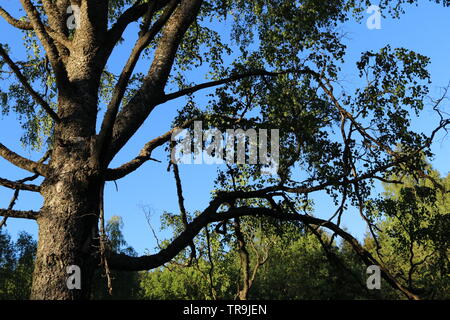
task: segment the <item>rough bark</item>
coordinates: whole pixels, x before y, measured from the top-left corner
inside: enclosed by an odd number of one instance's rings
[[[76,70],[68,70],[70,77],[80,80],[71,85],[71,90],[59,95],[59,114],[62,120],[61,124],[56,125],[53,149],[48,167],[48,173],[41,187],[41,194],[44,198],[44,203],[37,220],[39,227],[39,236],[35,268],[33,276],[32,299],[89,299],[91,282],[93,273],[98,264],[98,225],[100,193],[103,181],[98,163],[92,156],[95,145],[95,126],[97,101],[95,88],[86,88],[90,84],[95,86],[95,80],[90,80],[89,69],[80,68]],[[81,290],[70,290],[67,286],[68,273],[66,268],[73,265],[80,267],[81,271]]]
[[[35,268],[33,276],[32,299],[70,300],[75,299],[85,299],[89,298],[92,275],[98,263],[96,258],[97,254],[93,245],[95,240],[96,226],[95,204],[93,200],[89,201],[86,200],[87,195],[79,192],[76,182],[63,183],[59,182],[49,191],[57,193],[46,202],[46,206],[38,220],[39,228],[39,240]],[[68,274],[66,268],[73,264],[81,268],[81,290],[74,289],[70,290],[67,285]]]
[[[45,200],[37,220],[39,227],[39,237],[35,269],[33,274],[32,299],[88,299],[90,292],[91,281],[94,270],[98,265],[98,242],[97,235],[99,207],[99,197],[102,183],[96,170],[91,165],[89,157],[90,139],[85,138],[83,142],[81,138],[78,144],[68,145],[60,145],[55,149],[51,164],[52,173],[43,183],[41,193]],[[67,281],[69,275],[66,268],[74,264],[81,268],[81,290],[68,290]]]

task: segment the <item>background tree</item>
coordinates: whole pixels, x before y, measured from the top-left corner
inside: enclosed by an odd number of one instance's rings
[[[329,244],[332,235],[321,232],[300,231],[299,226],[290,222],[280,224],[277,220],[264,219],[256,226],[253,219],[245,218],[240,222],[250,260],[249,265],[254,273],[245,298],[256,299],[327,299],[403,299],[402,295],[383,281],[381,292],[368,291],[365,285],[366,267],[347,242]],[[379,258],[398,278],[423,297],[430,299],[448,299],[448,193],[444,193],[428,180],[403,177],[399,183],[385,186],[385,195],[374,204],[379,221],[378,241],[380,249],[369,233],[365,240],[364,247]],[[226,235],[205,229],[195,240],[197,256],[192,260],[190,249],[186,249],[167,265],[150,272],[111,272],[113,292],[111,296],[102,269],[97,272],[94,279],[92,299],[237,299],[242,291],[242,261],[233,230]],[[31,279],[36,247],[35,241],[27,234],[21,233],[17,241],[13,243],[7,234],[2,232],[0,238],[0,276],[0,299],[28,299],[31,289]],[[109,250],[135,255],[134,250],[126,244],[122,234],[123,223],[120,217],[114,216],[106,223]],[[166,214],[163,218],[163,227],[175,227],[175,235],[184,228],[178,214]],[[428,172],[440,186],[448,186],[449,176],[441,178],[439,173],[429,168]],[[260,255],[265,255],[265,263],[258,265]],[[171,241],[163,241],[160,246],[168,245]],[[263,244],[269,242],[269,246]]]
[[[32,275],[36,249],[36,243],[29,234],[23,232],[19,234],[17,239],[14,243],[8,234],[0,229],[0,300],[24,300],[30,298]]]
[[[385,185],[386,192],[383,198],[377,200],[374,204],[375,214],[379,220],[379,249],[371,236],[367,237],[366,246],[375,254],[379,251],[380,258],[398,278],[419,294],[428,299],[448,299],[450,281],[449,276],[449,256],[450,240],[448,232],[450,224],[450,206],[448,189],[450,179],[450,175],[443,177],[429,166],[429,175],[433,177],[433,181],[413,176],[405,176],[398,179],[401,183],[393,185]],[[398,297],[396,292],[387,290],[387,296]]]
[[[0,45],[1,70],[14,75],[18,81],[1,94],[5,112],[13,111],[25,119],[25,141],[35,146],[48,146],[49,150],[40,161],[27,160],[0,143],[0,156],[16,166],[34,174],[33,178],[17,181],[2,178],[1,185],[13,189],[40,193],[45,201],[39,212],[15,210],[11,207],[0,211],[3,216],[37,220],[39,236],[32,288],[32,299],[71,299],[88,298],[95,271],[101,263],[108,274],[108,269],[135,271],[156,268],[173,259],[210,223],[235,220],[245,216],[268,216],[283,220],[294,220],[306,225],[321,225],[347,240],[367,265],[380,263],[340,226],[341,216],[348,201],[359,207],[361,215],[373,230],[372,222],[367,218],[364,206],[374,182],[401,171],[425,173],[421,152],[430,155],[429,148],[437,131],[450,123],[444,118],[430,137],[410,131],[409,125],[410,115],[422,111],[429,81],[426,57],[406,49],[383,48],[380,52],[364,53],[358,65],[364,84],[353,93],[335,88],[339,67],[346,51],[336,26],[361,8],[355,1],[247,1],[157,0],[153,1],[73,0],[20,0],[26,16],[17,19],[0,7],[0,15],[15,28],[23,30],[28,56],[25,63],[15,61],[12,47],[5,44]],[[250,184],[243,190],[217,190],[207,208],[193,219],[184,221],[184,230],[159,253],[138,257],[108,250],[103,225],[103,195],[105,182],[120,179],[138,169],[151,158],[152,151],[170,141],[174,128],[189,127],[195,119],[203,119],[204,127],[231,128],[280,129],[280,165],[275,176],[269,178],[261,175],[261,165],[252,166]],[[167,132],[147,143],[138,156],[117,168],[110,168],[111,161],[137,131],[157,106],[183,96],[188,101]],[[326,221],[298,212],[294,204],[305,202],[309,193],[325,191],[336,199],[341,197],[340,209]],[[120,75],[111,74],[106,68],[109,58],[120,42],[126,28],[132,24],[139,24],[138,38]],[[69,290],[66,286],[66,266],[79,265],[82,271],[82,290]],[[381,272],[386,281],[412,300],[419,297],[395,279],[385,267]],[[208,82],[194,84],[188,72],[195,68],[208,71]],[[212,92],[208,106],[200,105],[194,94],[208,87]],[[232,47],[217,30],[226,21],[233,21],[228,34],[236,44]],[[68,5],[78,5],[77,16],[67,17]],[[142,59],[147,69],[143,75],[134,68]],[[44,177],[40,185],[26,183],[38,177]],[[395,152],[398,144],[408,147]]]
[[[136,272],[132,272],[110,271],[109,274],[105,274],[105,269],[97,269],[94,278],[93,290],[92,295],[92,299],[101,300],[116,300],[137,299],[140,297],[139,278],[139,274]],[[122,234],[123,224],[122,218],[118,216],[114,216],[109,220],[107,222],[105,228],[107,240],[107,249],[118,254],[121,253],[133,256],[138,256],[134,249],[127,244]],[[110,282],[104,280],[108,277],[110,278]]]
[[[366,289],[365,276],[366,267],[354,253],[352,249],[338,246],[334,243],[332,248],[334,260],[330,259],[316,236],[310,232],[300,233],[297,226],[286,225],[275,227],[272,221],[272,228],[278,229],[278,233],[273,233],[271,238],[273,242],[267,257],[267,261],[258,268],[251,285],[245,298],[254,300],[263,299],[288,300],[306,300],[311,299],[328,300],[351,299],[373,299],[382,297]],[[205,255],[199,257],[197,263],[190,266],[172,262],[165,267],[142,274],[141,286],[144,299],[241,299],[240,294],[242,290],[242,272],[240,255],[238,250],[230,248],[226,251],[218,250],[218,246],[213,246],[212,253],[213,259],[213,273],[215,296],[210,295],[209,280],[202,274],[211,267],[211,263]],[[252,247],[257,245],[246,241],[249,252],[253,253]],[[251,254],[251,269],[254,270],[255,262],[254,254]],[[322,234],[322,240],[330,241],[331,235]]]

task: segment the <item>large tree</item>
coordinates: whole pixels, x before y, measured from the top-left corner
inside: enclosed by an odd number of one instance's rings
[[[337,25],[354,13],[360,13],[359,1],[313,0],[297,1],[183,0],[20,0],[26,16],[16,17],[0,7],[0,14],[12,27],[23,30],[28,61],[14,60],[15,45],[0,45],[1,76],[13,74],[18,81],[1,93],[4,111],[15,110],[24,120],[24,141],[35,147],[49,146],[41,161],[31,161],[0,143],[0,156],[16,166],[32,173],[32,177],[17,181],[1,178],[0,185],[19,191],[39,192],[45,200],[39,212],[14,210],[13,205],[0,211],[2,216],[37,220],[39,235],[32,289],[33,299],[76,299],[88,297],[93,276],[100,263],[105,270],[148,270],[165,264],[188,246],[195,255],[193,239],[207,224],[214,223],[225,233],[228,221],[238,221],[239,217],[264,215],[283,220],[295,220],[311,228],[324,227],[347,240],[362,259],[368,264],[381,264],[339,225],[348,201],[358,207],[363,218],[372,225],[365,213],[365,203],[375,180],[383,180],[403,169],[425,177],[422,153],[429,154],[429,147],[437,131],[449,123],[444,118],[430,137],[409,130],[410,115],[423,109],[429,78],[426,57],[406,49],[383,48],[380,52],[366,52],[358,64],[362,86],[352,93],[337,86],[339,67],[346,51]],[[177,164],[173,163],[183,228],[172,242],[156,254],[136,257],[110,252],[104,242],[103,213],[103,195],[105,182],[124,178],[150,160],[153,151],[169,142],[175,129],[189,127],[194,120],[202,120],[204,127],[280,129],[280,161],[277,174],[270,177],[260,174],[260,165],[226,167],[217,180],[218,187],[208,207],[193,218],[185,211],[182,187]],[[187,102],[168,131],[149,141],[135,158],[117,168],[111,168],[110,163],[140,128],[155,108],[169,101],[186,96]],[[338,202],[338,210],[330,213],[330,220],[321,220],[302,211],[309,204],[308,194],[324,190]],[[108,61],[123,39],[124,32],[129,27],[137,32],[137,39],[120,73],[116,75],[108,71]],[[69,290],[66,285],[69,265],[78,265],[82,271],[82,290]],[[393,286],[410,298],[418,297],[382,267],[382,276]],[[193,69],[203,70],[208,69],[209,80],[203,83],[188,76]],[[208,105],[200,105],[194,94],[209,88],[210,98]],[[250,175],[246,186],[230,185],[232,177]],[[144,73],[136,72],[138,61],[148,66]],[[43,176],[40,186],[28,182]]]

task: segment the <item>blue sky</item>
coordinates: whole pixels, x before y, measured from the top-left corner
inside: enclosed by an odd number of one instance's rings
[[[425,55],[431,58],[430,70],[433,82],[431,86],[430,96],[436,98],[450,81],[450,43],[448,35],[450,28],[450,9],[425,1],[421,1],[420,7],[408,6],[406,14],[399,19],[382,19],[382,30],[368,30],[364,20],[360,23],[351,20],[342,26],[342,31],[347,34],[345,42],[348,47],[346,62],[340,75],[344,85],[350,88],[361,85],[357,75],[355,63],[359,58],[362,51],[377,50],[389,44],[393,47],[404,47]],[[141,206],[148,208],[152,214],[151,222],[155,229],[159,229],[159,215],[165,211],[177,212],[178,208],[173,173],[166,170],[167,166],[166,156],[162,147],[152,155],[164,163],[148,162],[140,170],[117,182],[118,192],[114,183],[108,183],[105,190],[105,206],[107,218],[113,215],[119,215],[123,217],[125,239],[141,254],[147,249],[153,250],[156,245]],[[158,107],[150,116],[142,128],[114,160],[112,166],[116,166],[136,156],[145,143],[168,130],[178,108],[184,106],[184,100],[180,99]],[[188,211],[201,210],[209,202],[217,167],[209,165],[180,165],[183,187]],[[19,140],[22,133],[14,114],[0,119],[0,141],[13,150],[25,156],[38,159],[38,155],[21,146]],[[449,141],[441,135],[433,146],[433,150],[436,155],[431,164],[444,175],[450,173],[450,150],[446,145]],[[23,58],[21,34],[0,20],[1,42],[11,44],[13,59],[17,60]],[[125,39],[132,39],[122,45],[113,56],[110,65],[111,71],[119,71],[135,38],[135,31],[131,27],[125,35]],[[343,225],[361,240],[367,228],[353,209],[344,215]],[[37,226],[35,222],[17,219],[9,219],[7,231],[15,237],[23,229],[37,237]],[[43,202],[40,196],[22,191],[16,209],[38,210]],[[430,110],[426,110],[413,123],[414,129],[428,133],[436,125],[437,119]],[[0,176],[13,180],[23,178],[27,173],[12,166],[0,158]],[[323,217],[329,216],[334,207],[325,195],[319,194],[314,196],[317,205],[316,214]],[[12,195],[12,190],[0,188],[0,207],[6,208]],[[17,1],[3,1],[2,6],[18,16]],[[203,82],[202,72],[191,73],[189,81]],[[138,71],[145,72],[148,61],[144,61],[138,65]]]

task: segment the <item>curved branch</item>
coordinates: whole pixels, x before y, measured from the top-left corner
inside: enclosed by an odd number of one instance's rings
[[[1,7],[0,8],[0,16],[2,16],[9,24],[18,29],[28,31],[35,30],[30,22],[20,20],[13,17],[5,10]],[[67,48],[71,48],[71,43],[69,39],[63,34],[59,32],[58,33],[54,31],[50,28],[46,26],[45,25],[45,29],[53,39],[63,45]]]
[[[121,103],[128,85],[130,79],[141,54],[162,28],[174,11],[179,1],[177,0],[171,0],[169,6],[155,23],[148,31],[141,33],[136,43],[128,60],[121,73],[118,81],[114,89],[111,101],[109,102],[106,113],[104,117],[98,139],[97,153],[97,158],[106,153],[106,152],[109,147],[109,143],[116,118]],[[155,2],[152,2],[149,8],[151,15],[153,15],[155,8]]]
[[[11,25],[16,28],[23,30],[33,30],[33,29],[32,25],[28,22],[16,19],[13,17],[5,10],[1,7],[0,8],[0,16],[1,16]]]
[[[23,157],[15,153],[2,144],[0,142],[0,156],[14,165],[18,167],[33,173],[37,173],[43,176],[47,175],[48,168],[45,164],[33,161],[29,159]]]
[[[137,257],[131,257],[124,254],[116,254],[110,251],[108,258],[110,261],[110,268],[118,270],[134,271],[149,270],[161,266],[171,260],[181,251],[189,245],[202,229],[210,223],[216,221],[221,221],[225,219],[215,211],[220,207],[220,201],[214,200],[210,204],[198,217],[194,219],[182,233],[171,243],[164,249],[163,249],[158,253],[153,255]]]
[[[42,106],[42,107],[56,123],[61,123],[60,119],[47,102],[33,89],[28,81],[19,68],[11,59],[1,44],[0,45],[0,55],[8,65],[14,73],[25,89],[38,104]]]
[[[57,81],[61,85],[67,83],[67,76],[66,72],[65,67],[60,56],[57,48],[52,38],[47,30],[48,29],[41,20],[39,12],[33,4],[31,0],[20,0],[22,5],[26,12],[34,31],[42,44],[45,50],[54,71]]]
[[[183,89],[179,91],[173,93],[167,94],[162,98],[162,102],[166,102],[180,97],[194,93],[200,90],[213,87],[218,86],[251,77],[256,76],[276,76],[291,73],[306,74],[310,74],[310,70],[289,70],[277,72],[272,72],[264,70],[255,70],[244,73],[235,75],[219,80],[208,82],[201,84],[196,85],[192,87]]]
[[[420,298],[411,292],[397,281],[367,250],[365,250],[353,236],[343,230],[332,222],[306,215],[298,214],[289,214],[266,208],[252,208],[248,207],[232,208],[226,212],[216,212],[221,203],[220,197],[211,202],[209,207],[192,222],[187,229],[183,232],[164,249],[157,254],[138,257],[132,257],[122,254],[118,254],[110,253],[108,258],[112,269],[134,271],[149,270],[160,266],[170,261],[194,239],[201,229],[210,223],[246,216],[264,216],[286,221],[298,221],[305,224],[324,227],[336,233],[350,244],[357,255],[363,260],[366,265],[379,265],[383,277],[392,287],[401,291],[410,299],[418,300]]]

